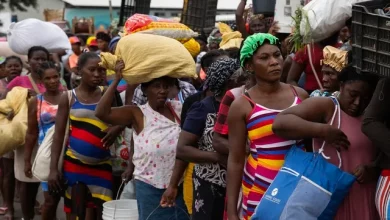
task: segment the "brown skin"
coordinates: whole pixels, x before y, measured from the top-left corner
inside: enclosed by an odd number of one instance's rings
[[[246,69],[255,73],[257,84],[247,91],[254,102],[271,109],[285,109],[291,106],[295,99],[291,86],[280,82],[280,78],[282,74],[283,57],[278,47],[273,45],[265,44],[257,50],[251,60],[246,63]],[[245,163],[247,139],[247,118],[251,113],[253,108],[246,98],[240,97],[233,102],[228,115],[229,137],[229,153],[227,177],[229,180],[227,184],[227,190],[228,202],[227,206],[228,212],[228,218],[231,220],[239,220],[237,207],[239,194],[242,182],[243,170]],[[299,97],[302,101],[309,96],[305,91],[299,88],[295,87]]]
[[[107,123],[112,124],[133,127],[134,131],[139,134],[144,128],[144,115],[138,106],[132,105],[127,105],[115,108],[111,108],[107,103],[110,103],[114,96],[117,86],[122,78],[122,71],[124,66],[123,61],[117,62],[116,71],[116,78],[105,93],[97,106],[95,113],[98,118]],[[152,109],[164,116],[170,120],[175,121],[174,116],[166,104],[166,99],[167,101],[170,86],[172,83],[170,78],[160,78],[152,81],[147,88],[144,88],[143,93],[148,97],[148,102]],[[121,176],[128,182],[132,177],[134,170],[134,165],[132,162],[132,156],[134,152],[132,147],[130,154],[129,165],[126,171]]]
[[[65,137],[64,136],[70,109],[69,102],[67,93],[61,95],[56,120],[55,135],[54,133],[53,139],[51,159],[49,179],[49,191],[54,192],[61,192],[63,183],[64,180],[58,170],[58,163]],[[79,69],[82,76],[80,86],[76,88],[77,99],[86,104],[91,104],[98,103],[102,97],[102,92],[99,87],[103,75],[106,70],[99,66],[100,58],[92,58],[87,61],[85,65]],[[123,129],[123,127],[118,126],[109,127],[106,131],[107,134],[102,140],[106,149],[112,144]],[[101,206],[96,209],[97,216],[101,216]],[[111,106],[114,98],[112,98],[108,105]],[[74,100],[71,100],[71,105],[73,104]],[[75,216],[68,216],[70,217],[75,219]],[[90,209],[88,212],[92,212]]]
[[[98,49],[102,52],[109,52],[109,46],[108,48],[109,42],[103,41],[105,40],[97,39],[98,47]]]
[[[73,53],[77,55],[80,55],[82,53],[81,49],[81,45],[80,43],[76,43],[71,45]]]
[[[348,42],[350,38],[350,31],[348,27],[349,26],[347,26],[343,27],[340,31],[339,35],[339,39],[344,43]]]
[[[338,91],[340,87],[340,83],[338,79],[338,77],[339,73],[334,69],[327,65],[323,65],[322,69],[323,79],[322,77],[323,86],[324,90],[329,92],[333,92]]]
[[[38,138],[39,132],[37,116],[37,98],[35,97],[29,100],[28,117],[28,127],[26,135],[25,148],[24,161],[25,159],[25,166],[24,170],[26,177],[31,178],[33,177],[32,172],[32,167],[31,160],[32,152],[36,144]],[[56,69],[47,69],[43,74],[42,78],[46,91],[43,95],[45,100],[46,100],[54,105],[58,105],[62,92],[59,91],[60,78],[59,74]],[[55,219],[57,206],[60,199],[59,197],[51,196],[48,192],[44,192],[45,201],[42,212],[42,219]]]
[[[8,82],[12,81],[16,77],[21,75],[23,68],[22,64],[17,60],[15,59],[9,59],[5,65],[5,71],[7,79]]]
[[[296,140],[306,138],[317,138],[325,140],[328,145],[335,147],[338,151],[347,150],[350,144],[347,137],[342,131],[327,124],[331,119],[333,115],[335,106],[333,102],[330,98],[320,97],[315,97],[304,101],[299,105],[288,109],[279,114],[276,118],[273,125],[273,131],[278,135],[284,138]],[[372,94],[372,90],[366,82],[360,81],[353,81],[341,84],[340,94],[338,98],[341,110],[342,110],[350,116],[355,117],[361,116],[364,110],[368,105]],[[365,183],[373,180],[375,172],[371,164],[362,164],[357,167],[353,173],[357,178],[360,183]]]

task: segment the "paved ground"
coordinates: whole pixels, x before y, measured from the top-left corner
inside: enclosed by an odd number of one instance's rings
[[[57,218],[61,220],[65,220],[66,219],[65,215],[63,211],[63,201],[62,199],[58,207],[57,212]],[[22,216],[21,207],[20,208],[20,203],[15,203],[15,220],[20,220]],[[37,200],[42,204],[43,204],[43,193],[40,191],[39,191]],[[35,216],[34,220],[40,220],[41,218],[41,216]],[[0,204],[2,203],[2,199],[0,195]],[[2,220],[4,219],[1,215],[0,218],[0,220]]]

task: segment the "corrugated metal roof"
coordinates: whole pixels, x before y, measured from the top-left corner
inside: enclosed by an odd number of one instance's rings
[[[83,7],[81,6],[100,7],[108,7],[109,5],[109,1],[107,0],[62,0],[65,2],[74,6],[78,6]],[[181,9],[183,6],[183,0],[152,0],[151,3],[151,8],[162,8],[177,9]],[[218,3],[218,9],[221,10],[235,10],[239,4],[240,0],[219,0]],[[121,4],[121,0],[112,0],[112,6],[115,7],[120,7]]]

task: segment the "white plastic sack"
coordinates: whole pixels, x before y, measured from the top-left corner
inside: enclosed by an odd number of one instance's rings
[[[130,181],[125,185],[125,186],[120,197],[120,200],[127,199],[136,199],[135,185],[134,180],[134,179]]]
[[[34,46],[42,46],[49,50],[50,52],[54,52],[60,50],[70,50],[71,46],[67,36],[63,30],[58,26],[54,24],[49,22],[45,22],[37,19],[30,18],[16,23],[12,23],[8,31],[8,42],[10,47],[15,53],[23,55],[27,55],[29,49]]]
[[[337,31],[344,27],[347,20],[352,17],[352,5],[359,2],[365,1],[367,0],[313,0],[303,7],[303,13],[302,20],[300,26],[300,32],[303,37],[304,35],[304,43],[317,42],[321,41],[331,36]],[[306,24],[308,20],[309,24]]]

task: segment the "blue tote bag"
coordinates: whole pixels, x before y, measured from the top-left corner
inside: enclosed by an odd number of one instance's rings
[[[324,220],[333,219],[337,212],[338,208],[344,199],[355,180],[353,175],[343,171],[339,167],[341,167],[341,158],[338,151],[340,163],[338,167],[330,163],[325,159],[330,159],[323,154],[325,141],[318,153],[314,153],[306,152],[296,147],[294,147],[287,153],[283,167],[281,168],[276,177],[263,196],[252,217],[251,220],[312,220],[317,219]],[[333,99],[336,105],[331,124],[333,124],[336,115],[340,110],[337,100]],[[339,115],[339,123],[340,121],[340,112]]]

